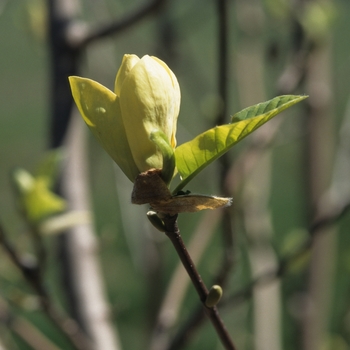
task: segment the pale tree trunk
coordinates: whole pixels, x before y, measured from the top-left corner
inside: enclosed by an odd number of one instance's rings
[[[253,278],[262,274],[266,271],[277,269],[277,258],[273,249],[269,243],[272,233],[271,215],[268,206],[270,194],[271,168],[271,150],[265,150],[265,154],[251,167],[248,156],[243,164],[244,182],[242,196],[242,208],[245,231],[252,243],[249,249],[249,256]],[[264,13],[259,3],[255,1],[237,1],[237,20],[244,35],[242,42],[238,49],[236,69],[240,101],[243,108],[266,100],[264,82],[264,75],[263,58],[264,48],[259,41],[264,22]],[[281,300],[280,283],[277,279],[266,286],[253,288],[253,300],[254,350],[281,350]],[[274,133],[274,124],[279,121],[271,121],[268,125],[256,131],[251,137],[252,142],[257,142],[261,139],[267,138],[269,133]]]
[[[68,158],[63,174],[62,185],[61,189],[68,202],[70,209],[84,211],[89,210],[89,201],[87,179],[87,168],[82,130],[83,125],[74,122],[70,124],[72,106],[73,102],[67,78],[71,75],[77,75],[80,51],[71,45],[72,24],[80,11],[79,0],[48,0],[47,4],[48,8],[49,39],[51,59],[51,115],[50,146],[54,148],[62,146],[68,130],[71,126],[70,135],[67,140]],[[85,223],[74,227],[71,231],[61,235],[59,242],[64,280],[65,291],[70,300],[69,309],[78,322],[97,349],[107,349],[114,350],[119,349],[119,344],[108,318],[108,308],[104,297],[102,277],[98,260],[97,245],[91,223]]]
[[[309,111],[307,123],[308,134],[306,168],[308,173],[308,186],[310,216],[314,215],[314,211],[319,200],[329,187],[333,164],[333,156],[334,142],[333,138],[334,128],[334,115],[332,109],[331,43],[330,37],[324,37],[321,44],[317,45],[310,54],[307,65],[307,94],[310,95],[309,102]],[[304,350],[317,350],[321,348],[327,336],[330,314],[335,263],[337,237],[335,228],[330,228],[317,235],[311,250],[311,261],[309,273],[309,282],[307,288],[307,304],[303,327],[304,331]]]
[[[109,307],[106,301],[105,296],[103,276],[98,258],[99,247],[98,242],[93,229],[93,224],[90,219],[73,227],[66,233],[65,242],[67,249],[68,258],[70,262],[70,273],[71,287],[74,291],[75,295],[75,308],[78,312],[79,322],[92,340],[96,350],[116,350],[121,348],[116,333],[111,324]],[[65,165],[62,183],[62,191],[69,204],[69,210],[79,213],[91,213],[88,185],[88,166],[86,153],[85,130],[85,125],[77,114],[72,120],[66,142],[67,161]]]

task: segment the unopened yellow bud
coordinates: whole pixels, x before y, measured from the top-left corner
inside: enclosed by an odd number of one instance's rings
[[[135,55],[125,55],[117,75],[113,92],[98,83],[88,79],[77,77],[69,77],[74,99],[85,121],[108,154],[113,158],[130,180],[134,182],[136,175],[153,168],[163,169],[163,157],[164,153],[151,138],[151,135],[159,131],[165,135],[170,146],[174,149],[176,145],[175,134],[180,105],[180,89],[176,77],[166,64],[157,58],[145,55],[141,59]]]
[[[176,145],[175,137],[177,120],[180,104],[180,89],[176,78],[169,68],[161,61],[153,57],[147,56],[139,59],[134,55],[125,55],[123,61],[123,63],[118,73],[115,85],[117,95],[119,92],[121,112],[129,145],[135,162],[141,173],[152,168],[160,169],[163,165],[162,153],[157,148],[155,144],[150,139],[151,133],[158,130],[163,132],[168,138],[170,144],[174,149]]]

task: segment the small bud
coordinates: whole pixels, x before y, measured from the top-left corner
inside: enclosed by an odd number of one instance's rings
[[[213,285],[209,291],[205,303],[206,306],[210,308],[214,307],[219,302],[221,298],[223,293],[222,288],[218,285]]]
[[[147,213],[147,217],[153,226],[161,232],[165,232],[166,231],[164,223],[161,219],[157,214],[156,212],[152,211],[148,211]]]

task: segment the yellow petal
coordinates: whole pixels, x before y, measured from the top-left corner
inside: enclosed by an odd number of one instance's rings
[[[121,87],[124,80],[131,70],[140,59],[137,55],[131,54],[125,54],[123,57],[122,63],[118,71],[115,82],[115,95],[120,96]]]
[[[127,137],[135,162],[140,171],[145,171],[151,168],[162,168],[162,157],[153,142],[149,141],[149,136],[152,131],[156,129],[161,130],[168,138],[173,147],[175,144],[175,137],[174,126],[176,122],[180,102],[178,84],[174,86],[173,76],[169,74],[167,69],[156,60],[148,56],[144,56],[131,70],[125,78],[122,87],[120,94],[120,104]]]
[[[181,96],[179,83],[175,75],[167,65],[163,61],[158,58],[154,56],[150,56],[161,65],[162,65],[169,75],[171,79],[173,87],[173,93],[172,104],[170,109],[169,114],[173,114],[173,118],[172,133],[170,140],[169,140],[172,147],[175,148],[176,146],[176,139],[177,121],[180,109]]]
[[[119,98],[111,91],[95,81],[89,79],[77,77],[69,77],[73,96],[79,110],[88,126],[102,146],[118,165],[130,180],[134,181],[135,177],[138,175],[139,171],[133,159],[126,136],[120,109]]]

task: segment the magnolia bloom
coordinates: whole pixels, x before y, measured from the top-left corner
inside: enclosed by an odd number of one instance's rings
[[[114,92],[92,80],[75,76],[69,78],[74,99],[85,121],[103,147],[119,166],[130,180],[134,182],[136,176],[141,173],[153,168],[163,169],[163,154],[157,145],[150,138],[152,133],[159,131],[165,135],[167,143],[174,149],[176,145],[176,128],[180,105],[180,90],[178,82],[174,74],[165,63],[156,57],[144,56],[141,59],[135,55],[124,55],[122,63],[116,78]]]

